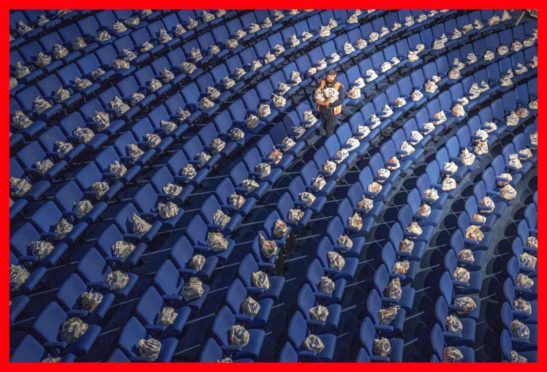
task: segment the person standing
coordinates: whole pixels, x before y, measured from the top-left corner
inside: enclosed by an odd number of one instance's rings
[[[342,84],[336,80],[336,72],[330,69],[327,73],[326,78],[321,81],[320,88],[322,90],[326,88],[334,88],[338,93],[338,97],[335,101],[330,103],[326,100],[315,100],[320,116],[320,118],[323,124],[320,130],[320,135],[329,135],[333,134],[338,124],[337,119],[342,112],[342,104],[344,100],[344,88]]]

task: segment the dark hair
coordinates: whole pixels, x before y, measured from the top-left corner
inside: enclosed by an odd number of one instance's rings
[[[336,71],[332,69],[331,69],[327,71],[327,75],[336,75]]]

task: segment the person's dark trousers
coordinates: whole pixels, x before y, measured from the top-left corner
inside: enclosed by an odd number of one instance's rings
[[[336,128],[337,122],[337,116],[328,115],[322,114],[321,117],[322,124],[320,132],[320,135],[324,136],[325,135],[329,136],[333,134]]]

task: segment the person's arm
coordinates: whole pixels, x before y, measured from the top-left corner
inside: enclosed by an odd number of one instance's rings
[[[328,104],[329,109],[330,108],[333,108],[342,104],[344,100],[344,88],[341,84],[338,90],[339,95],[337,100],[333,102]]]
[[[323,106],[328,107],[328,103],[326,101],[314,100],[315,103],[319,106]]]

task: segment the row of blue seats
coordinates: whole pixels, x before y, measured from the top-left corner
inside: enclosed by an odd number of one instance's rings
[[[77,114],[67,117],[67,119],[62,121],[61,124],[65,123],[64,127],[69,126],[65,131],[67,136],[71,136],[74,129],[81,125],[81,126],[85,126],[85,122],[82,121],[82,117]],[[62,137],[59,130],[52,129],[53,133],[46,137],[48,145],[45,147],[52,147],[55,140],[60,140]],[[91,142],[92,147],[97,147],[106,140],[106,136],[102,134],[98,134]],[[88,113],[86,116],[91,117],[93,112],[97,111],[101,107],[97,107],[97,101],[94,101],[94,104],[90,103],[86,105]],[[109,102],[115,94],[115,88],[111,88],[105,95],[109,96],[102,99],[104,105],[107,107]],[[183,90],[183,96],[187,97],[197,90],[192,90],[193,87],[187,87],[188,94]],[[110,130],[115,131],[120,126],[120,122],[118,120],[117,125],[111,125]],[[81,149],[82,145],[80,144],[70,153],[76,153],[82,150]],[[156,111],[151,114],[156,116],[156,120],[158,114],[165,114],[165,111]],[[39,150],[39,146],[33,145],[32,150],[35,152]],[[240,107],[236,104],[232,111],[236,111]],[[176,108],[179,109],[187,105],[181,105]],[[175,99],[171,99],[171,103],[177,100]],[[148,126],[143,123],[144,128]],[[175,111],[172,108],[171,111]]]
[[[215,360],[208,357],[210,357],[209,353],[213,353],[218,360],[222,355],[222,353],[217,353],[219,350],[218,345],[215,344],[215,347],[212,346],[213,341],[209,340],[206,345],[206,349],[203,351],[202,356],[202,360]],[[267,219],[267,221],[270,220],[270,225],[273,225],[273,221],[277,218],[277,214],[274,215],[270,215]],[[253,347],[257,347],[258,346],[254,343],[253,342]],[[255,255],[260,255],[256,253],[257,249],[255,249]],[[306,287],[310,292],[311,292],[310,288]],[[263,265],[265,266],[272,267],[269,265]],[[255,243],[257,243],[257,239],[255,239]],[[284,346],[284,350],[288,349]],[[239,355],[239,357],[243,357],[243,355]],[[332,351],[334,350],[331,347]],[[266,230],[269,231],[269,229]],[[253,244],[256,245],[258,244]]]
[[[510,322],[514,319],[518,319],[523,322],[528,326],[537,324],[537,293],[527,290],[520,290],[511,277],[508,277],[504,283],[503,290],[505,303],[502,305],[501,314],[505,328],[502,332],[500,339],[500,343],[502,355],[504,361],[511,361],[515,358],[510,354],[514,351],[523,356],[530,362],[537,360],[537,351],[533,350],[534,346],[517,338],[511,336]],[[537,280],[537,273],[533,270],[520,266],[519,258],[521,254],[525,252],[534,256],[537,256],[537,245],[534,249],[534,243],[529,244],[529,239],[537,238],[537,190],[534,194],[534,201],[526,207],[524,214],[524,219],[518,223],[518,234],[513,243],[513,255],[508,264],[507,271],[513,275],[520,271],[525,275],[529,276],[533,280]],[[530,302],[530,312],[523,311],[514,307],[516,298]]]
[[[32,69],[31,73],[22,78],[23,87],[30,82],[59,69],[64,65],[75,62],[85,55],[92,53],[99,48],[104,51],[111,51],[106,46],[113,44],[119,46],[119,54],[126,46],[120,40],[124,40],[124,36],[131,34],[138,45],[148,41],[159,44],[147,52],[153,54],[167,47],[158,40],[160,30],[165,29],[171,30],[180,20],[174,12],[168,15],[157,12],[150,15],[155,16],[164,16],[165,23],[150,16],[145,21],[140,23],[130,33],[130,27],[120,33],[109,30],[115,22],[121,22],[125,19],[118,19],[112,11],[106,10],[93,15],[89,15],[77,23],[66,26],[58,32],[53,32],[43,36],[39,40],[31,41],[11,52],[11,67],[15,70],[17,61]],[[54,45],[62,46],[73,50],[61,59],[50,63],[43,67],[36,65],[36,58],[39,53],[53,54]],[[233,17],[237,12],[232,11],[221,17],[217,18],[210,24],[204,24],[207,28],[218,23],[224,18]],[[115,36],[105,40],[97,40],[99,31],[104,31]],[[85,47],[79,49],[74,43],[77,37],[82,37],[86,43]],[[188,31],[184,36],[185,39],[193,35],[203,25]],[[178,40],[174,40],[171,44],[176,44]],[[102,55],[106,57],[103,51]],[[128,18],[134,19],[133,16]]]
[[[313,177],[305,176],[314,168],[317,175],[317,169],[321,169],[326,160],[329,156],[332,157],[339,150],[339,146],[346,145],[347,139],[353,135],[347,123],[337,128],[337,142],[335,137],[329,138],[325,143],[326,146],[324,151],[318,150],[314,156],[314,161],[304,166],[302,171],[303,181],[298,178],[294,179],[289,186],[289,192],[283,195],[277,205],[277,212],[274,211],[265,221],[265,228],[267,236],[271,236],[270,231],[274,222],[277,218],[278,211],[283,217],[291,206],[289,200],[291,196],[293,200],[298,201],[298,195],[303,189],[298,185],[302,184],[306,188],[310,188]],[[370,137],[373,137],[389,124],[389,120],[381,124],[381,126],[376,129]],[[261,259],[258,248],[258,238],[256,238],[253,247],[257,259]],[[298,225],[301,229],[312,215],[308,213]],[[384,153],[383,155],[384,159],[390,159],[387,156],[388,146],[392,143],[386,143],[382,149]],[[357,154],[362,154],[368,146],[365,141],[358,149]],[[261,265],[272,267],[275,257],[271,257],[267,263]],[[324,202],[324,196],[315,202],[319,205],[314,209],[320,209],[320,205]],[[361,119],[353,120],[353,115],[348,121],[355,124],[364,121]],[[338,167],[334,175],[336,176],[345,170],[343,167]],[[331,184],[330,180],[325,188],[326,192],[320,192],[328,196],[328,190],[332,189],[327,185]],[[355,135],[357,134],[357,128],[352,128]],[[395,152],[393,145],[388,149]],[[405,164],[410,165],[411,158]],[[402,111],[398,110],[400,115]],[[401,146],[395,146],[396,149]],[[378,153],[377,157],[381,157]]]
[[[439,219],[441,216],[440,204],[435,205],[427,219],[420,218],[416,214],[418,207],[425,201],[416,188],[409,193],[407,206],[403,206],[399,213],[399,224],[404,219],[402,227],[397,224],[392,226],[390,233],[390,249],[383,248],[382,254],[384,261],[388,268],[394,266],[396,259],[396,255],[403,259],[420,260],[427,241],[431,232],[429,226],[434,226],[439,223]],[[441,169],[443,165],[449,161],[456,161],[459,166],[458,173],[460,179],[466,172],[469,167],[462,167],[462,163],[458,161],[459,154],[462,149],[470,146],[469,138],[461,147],[458,143],[458,137],[454,136],[447,141],[446,147],[437,152],[437,162],[440,164],[436,166],[437,172]],[[422,234],[414,242],[414,246],[411,255],[398,251],[393,247],[399,246],[404,236],[403,232],[412,220],[418,218],[419,223],[422,228]],[[399,311],[397,318],[390,324],[394,324],[392,330],[397,329],[401,333],[404,320],[404,312]],[[383,265],[377,272],[378,277],[383,277],[385,282],[379,289],[383,290],[387,284],[387,279],[388,269]],[[406,275],[401,278],[412,281],[416,266],[411,263]],[[402,301],[401,307],[408,306],[408,300],[412,304],[412,295],[407,294]],[[376,304],[378,308],[380,295],[372,296],[372,293],[368,300]],[[431,162],[426,173],[420,178],[429,177],[432,173]],[[369,307],[369,311],[372,315],[374,320],[376,310]],[[452,149],[452,157],[448,160],[448,150]],[[423,180],[418,180],[417,185],[423,184]],[[461,127],[458,132],[462,132],[466,127]],[[411,287],[408,293],[413,293]],[[426,229],[429,233],[423,234]],[[408,217],[414,214],[414,217]]]
[[[107,72],[96,78],[89,76],[90,80],[95,80],[99,83],[108,80],[114,73],[128,77],[120,85],[122,96],[127,101],[130,94],[136,92],[135,85],[135,79],[131,79],[129,75],[135,73],[135,67],[120,71],[114,71],[110,65],[114,57],[124,49],[120,46],[116,52],[110,44],[101,48],[96,57],[92,55],[88,55],[78,62],[79,68],[74,63],[59,71],[59,77],[51,75],[38,85],[44,96],[49,97],[61,86],[69,89],[73,94],[69,99],[62,103],[56,105],[42,113],[41,117],[46,118],[57,113],[62,105],[74,104],[82,95],[91,95],[99,88],[99,84],[94,84],[79,92],[73,85],[74,79],[84,76],[100,67]],[[158,76],[163,69],[170,67],[176,72],[180,70],[179,65],[188,59],[181,48],[171,50],[167,56],[155,61],[153,66]],[[22,106],[26,108],[26,114],[30,116],[33,100],[41,94],[35,87],[31,87],[20,93]],[[155,76],[149,66],[142,71],[138,71],[136,77],[143,87]],[[27,137],[33,135],[44,127],[44,122],[37,121],[23,132]],[[18,108],[12,99],[12,111]],[[12,137],[12,143],[16,142],[21,137]],[[113,97],[107,97],[106,108]],[[142,53],[138,58],[145,58]],[[29,106],[25,106],[24,102],[28,102]],[[145,102],[151,100],[149,96]],[[174,81],[180,81],[180,77]],[[149,57],[151,53],[146,53]],[[69,135],[73,135],[71,130]],[[163,86],[162,90],[167,89]]]
[[[234,322],[229,319],[236,319],[240,316],[239,311],[234,309],[233,311],[236,311],[235,318],[223,313],[223,311],[227,312],[224,308],[217,316],[215,320],[216,328],[220,328],[220,323],[223,323],[222,332],[215,332],[221,343],[220,346],[212,339],[208,340],[205,348],[202,352],[201,360],[214,360],[213,357],[218,359],[222,356],[222,352],[218,353],[223,349],[232,351],[232,349],[226,342],[225,335],[228,329]],[[249,357],[256,358],[260,350],[263,337],[263,333],[259,333],[262,337],[256,337],[259,339],[253,341],[242,350],[239,350],[231,357],[235,357],[238,361],[242,358]],[[299,191],[305,190],[306,188],[301,179],[298,177],[293,180],[289,186],[289,193],[284,194],[281,198],[277,208],[284,204],[285,199],[289,200],[290,196],[298,198]],[[286,238],[278,239],[272,235],[273,224],[280,216],[277,212],[272,212],[266,219],[265,223],[266,237],[270,239],[276,239],[276,243],[283,244]],[[346,144],[347,138],[341,143],[338,142],[336,136],[331,136],[325,143],[325,148],[330,149],[332,153],[331,155],[335,154],[341,144]],[[258,324],[264,324],[267,320],[268,312],[265,313],[257,314],[253,320],[249,322],[251,326]],[[259,261],[256,268],[267,269],[271,269],[275,260],[275,255],[269,259],[269,262]],[[258,243],[258,238],[256,238],[253,244],[255,259],[263,260],[263,258],[259,252]],[[337,132],[341,133],[350,134],[348,124],[338,129]],[[307,286],[308,292],[308,300],[311,298],[313,302],[314,293],[309,286]],[[302,334],[295,335],[293,336],[298,339],[302,338],[300,341],[292,340],[299,346],[303,340]],[[338,177],[343,173],[344,169],[337,168],[338,176],[332,175]],[[290,329],[294,329],[302,325],[300,324],[293,325],[289,325]],[[314,167],[322,168],[323,161],[318,164],[314,164]],[[229,290],[226,298],[231,298],[233,292]],[[297,318],[296,320],[297,315],[290,321],[300,323]],[[334,351],[334,344],[329,349],[332,355]],[[352,161],[355,157],[344,159],[344,163],[348,160]],[[304,168],[302,172],[310,165],[314,162],[309,162]],[[250,261],[252,259],[248,256],[243,262]],[[287,214],[282,212],[281,217]],[[367,148],[362,148],[362,153]],[[356,269],[356,264],[352,266]],[[240,293],[240,296],[244,295],[244,293]],[[298,188],[299,183],[302,187]],[[308,181],[312,181],[311,177]],[[327,257],[323,257],[325,261]],[[340,308],[339,304],[336,308]],[[287,209],[286,204],[284,209]],[[271,305],[266,308],[271,308]],[[231,286],[237,285],[235,283]],[[251,330],[255,332],[258,330]],[[302,294],[298,297],[301,298]],[[255,336],[255,333],[251,334]],[[215,328],[214,324],[213,328]]]
[[[437,300],[435,311],[438,324],[436,325],[445,339],[445,344],[457,347],[462,351],[465,361],[474,361],[473,350],[469,348],[475,342],[475,327],[479,310],[475,308],[470,314],[460,317],[463,326],[462,333],[456,334],[447,330],[445,325],[446,317],[451,313],[451,309],[455,309],[445,296],[452,294],[446,288],[453,288],[458,295],[470,295],[475,297],[475,302],[480,301],[476,298],[481,293],[482,279],[481,272],[484,250],[488,248],[487,239],[489,230],[495,222],[496,214],[488,215],[486,223],[471,222],[471,217],[480,212],[478,206],[477,195],[470,195],[465,204],[465,210],[458,216],[458,223],[459,229],[452,235],[451,248],[446,254],[444,263],[446,271],[440,285],[446,289],[442,290],[443,295]],[[485,238],[479,242],[467,239],[464,235],[466,230],[472,223],[482,227],[487,226],[484,230]],[[469,271],[470,281],[465,283],[454,278],[456,267],[462,267]],[[473,250],[474,263],[470,263],[458,257],[459,252],[464,248]],[[435,339],[440,332],[435,328],[432,332],[432,343],[436,343]],[[505,201],[496,199],[495,204],[496,208]],[[437,351],[436,358],[443,359],[442,353]],[[443,282],[447,282],[451,279],[452,285]],[[495,160],[500,158],[496,157],[492,163],[491,168]]]

